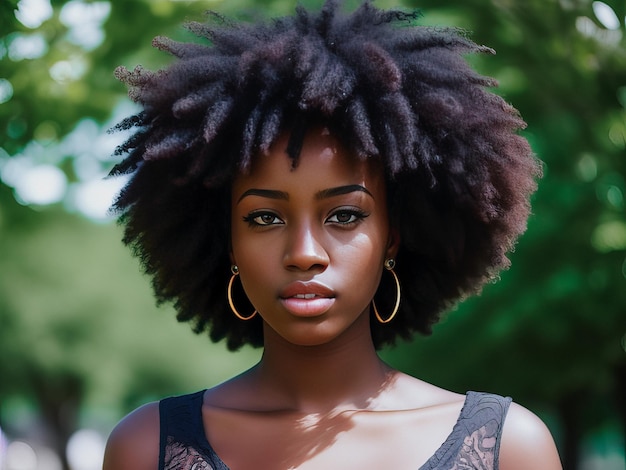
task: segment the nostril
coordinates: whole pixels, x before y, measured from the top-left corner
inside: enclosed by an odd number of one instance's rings
[[[326,269],[329,260],[325,251],[321,250],[316,250],[314,251],[289,251],[285,257],[285,266],[291,269],[296,269],[306,271],[314,270],[319,271]]]
[[[325,264],[314,264],[308,269],[322,272],[321,271],[325,270],[326,266]]]
[[[295,259],[292,258],[285,263],[287,269],[303,271],[310,271],[321,272],[325,270],[328,263],[313,260]]]

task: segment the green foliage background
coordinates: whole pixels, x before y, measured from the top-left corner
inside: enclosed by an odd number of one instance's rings
[[[534,212],[527,232],[512,255],[513,267],[478,298],[470,299],[446,316],[431,338],[421,338],[382,353],[388,361],[410,373],[454,390],[483,389],[509,395],[540,413],[554,430],[566,467],[576,469],[587,438],[609,428],[623,437],[626,418],[625,334],[626,330],[626,75],[625,2],[605,0],[619,23],[607,26],[597,12],[599,2],[584,0],[426,0],[405,2],[377,1],[378,7],[420,7],[425,13],[422,24],[458,26],[470,31],[474,40],[497,49],[497,56],[469,58],[482,73],[498,78],[502,95],[519,109],[529,124],[525,133],[545,165],[545,175],[534,201]],[[11,96],[0,105],[0,305],[0,426],[23,433],[17,421],[19,403],[29,403],[39,410],[59,450],[79,423],[106,429],[123,413],[148,399],[210,386],[253,363],[259,353],[247,350],[234,355],[189,333],[187,325],[177,325],[170,307],[155,308],[147,279],[140,275],[137,264],[120,244],[120,229],[113,223],[95,223],[81,216],[68,200],[44,207],[19,203],[4,171],[11,160],[26,157],[32,165],[52,164],[63,170],[71,186],[82,182],[78,164],[87,154],[62,144],[80,122],[95,122],[103,135],[116,109],[128,102],[125,89],[112,77],[115,66],[159,68],[170,58],[149,48],[152,37],[163,34],[182,40],[190,36],[180,25],[185,19],[199,19],[207,8],[238,17],[275,16],[293,11],[293,0],[258,1],[244,0],[212,1],[113,0],[101,27],[105,37],[95,49],[71,40],[71,28],[61,20],[66,0],[53,0],[53,15],[36,28],[27,28],[16,19],[17,0],[0,2],[0,78],[12,84]],[[15,38],[37,34],[46,40],[47,52],[31,59],[10,56]],[[70,76],[53,78],[50,69],[60,62],[72,65]],[[95,160],[103,175],[114,162],[99,155]],[[320,6],[320,1],[301,1],[305,6]],[[360,2],[345,1],[352,8]]]

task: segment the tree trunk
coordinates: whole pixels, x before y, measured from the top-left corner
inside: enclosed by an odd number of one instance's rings
[[[626,361],[623,361],[615,367],[615,375],[616,379],[615,383],[614,398],[615,409],[617,413],[621,426],[623,441],[623,449],[626,453],[626,374]]]
[[[560,417],[563,424],[563,437],[561,451],[561,457],[564,470],[577,470],[579,466],[582,435],[582,430],[580,424],[580,414],[578,410],[581,405],[582,394],[572,393],[563,398],[558,405]]]
[[[80,377],[69,375],[46,377],[39,375],[32,378],[36,395],[48,434],[49,444],[60,458],[64,470],[70,470],[66,452],[68,442],[73,433],[77,430],[79,410],[84,396],[84,384]]]

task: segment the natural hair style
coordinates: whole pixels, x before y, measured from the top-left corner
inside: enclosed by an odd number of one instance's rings
[[[295,16],[251,24],[234,23],[213,13],[206,24],[190,23],[186,27],[207,41],[203,44],[180,43],[158,36],[153,45],[174,55],[178,60],[160,72],[119,68],[116,76],[131,87],[130,95],[144,110],[120,123],[116,128],[137,130],[117,151],[127,157],[113,169],[112,174],[134,173],[114,205],[125,228],[124,242],[132,247],[151,276],[158,301],[173,301],[180,321],[192,321],[196,332],[208,330],[213,341],[225,339],[232,350],[244,344],[263,345],[260,316],[243,323],[230,313],[226,293],[230,272],[230,191],[234,174],[247,171],[254,158],[262,158],[281,133],[291,131],[287,152],[296,166],[303,137],[311,123],[324,123],[357,158],[378,158],[385,167],[391,218],[401,240],[396,269],[404,294],[397,318],[383,326],[372,320],[372,334],[377,348],[418,332],[428,334],[441,313],[464,297],[477,292],[509,263],[506,255],[526,226],[530,198],[541,170],[526,141],[516,134],[525,124],[512,107],[486,89],[496,83],[475,73],[462,58],[465,53],[493,51],[475,44],[457,30],[416,26],[419,13],[377,9],[367,0],[352,14],[342,13],[338,0],[327,0],[319,13],[297,8]],[[381,287],[375,299],[381,310],[385,308],[385,289]],[[234,303],[246,309],[245,295],[238,294]]]

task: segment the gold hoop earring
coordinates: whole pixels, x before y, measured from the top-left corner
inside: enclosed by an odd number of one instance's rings
[[[387,271],[391,273],[394,279],[396,286],[396,301],[393,310],[391,314],[387,319],[383,319],[380,315],[376,307],[375,301],[372,298],[372,304],[375,315],[378,321],[382,324],[388,323],[393,320],[397,313],[400,305],[401,292],[399,280],[396,274],[393,269],[395,266],[395,259],[390,258],[385,261],[384,266]]]
[[[232,265],[231,268],[232,276],[229,281],[227,292],[228,301],[231,309],[235,316],[241,320],[245,321],[250,320],[257,314],[256,310],[250,315],[246,317],[242,316],[237,310],[234,305],[232,297],[232,287],[234,280],[239,274],[239,270],[237,265]]]

